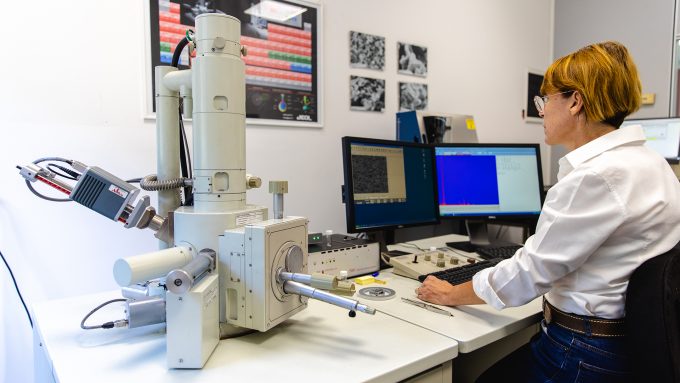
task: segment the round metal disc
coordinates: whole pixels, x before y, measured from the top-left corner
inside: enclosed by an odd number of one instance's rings
[[[395,290],[389,288],[383,287],[367,287],[359,290],[358,294],[362,298],[370,300],[388,300],[394,298],[396,294]]]
[[[296,245],[292,245],[288,250],[285,260],[285,266],[287,271],[294,273],[300,273],[303,269],[304,257],[304,253],[300,247]]]

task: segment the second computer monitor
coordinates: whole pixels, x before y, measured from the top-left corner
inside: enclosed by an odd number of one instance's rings
[[[538,144],[440,144],[435,147],[437,186],[438,187],[439,211],[442,218],[461,218],[467,221],[469,234],[473,245],[481,246],[490,244],[486,230],[486,221],[499,219],[518,220],[538,217],[542,207],[542,190],[543,186],[540,156],[540,148]]]
[[[666,158],[669,163],[676,164],[680,162],[680,118],[661,118],[639,119],[632,119],[624,121],[622,127],[629,125],[641,125],[646,138],[646,145]]]

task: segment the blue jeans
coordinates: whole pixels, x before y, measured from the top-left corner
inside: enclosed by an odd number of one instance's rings
[[[546,324],[544,320],[541,324],[542,329],[530,342],[504,358],[481,375],[477,382],[569,382],[629,382],[631,378],[624,337],[594,337],[573,332],[555,324]]]

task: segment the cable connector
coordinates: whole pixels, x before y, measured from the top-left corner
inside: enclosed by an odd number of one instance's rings
[[[80,173],[86,172],[85,171],[89,167],[81,162],[74,160],[72,160],[70,164],[73,169]]]
[[[30,182],[34,182],[37,180],[37,176],[42,176],[47,178],[51,178],[47,170],[43,168],[38,165],[32,163],[25,166],[16,166],[20,171],[20,175]]]
[[[100,328],[107,329],[108,329],[120,327],[127,327],[129,321],[125,320],[115,320],[117,321],[112,321],[106,322],[100,326],[102,327]]]

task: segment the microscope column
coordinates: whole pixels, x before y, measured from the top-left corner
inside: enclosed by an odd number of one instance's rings
[[[245,168],[245,65],[241,58],[240,33],[240,21],[232,16],[212,13],[199,15],[196,19],[196,38],[197,55],[192,68],[193,98],[194,104],[193,118],[194,124],[193,128],[194,138],[193,146],[195,183],[194,188],[194,199],[196,212],[218,212],[244,209],[245,205],[246,177]]]

